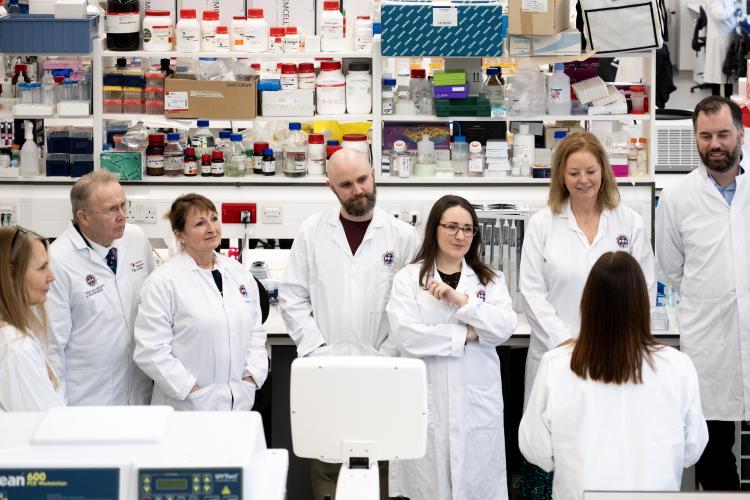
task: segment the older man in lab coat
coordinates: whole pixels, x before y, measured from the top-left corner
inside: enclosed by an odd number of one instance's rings
[[[140,228],[125,223],[127,203],[124,191],[113,173],[101,170],[82,177],[74,184],[70,194],[73,218],[67,229],[49,248],[50,262],[56,279],[50,288],[46,305],[49,320],[48,335],[50,361],[63,384],[68,405],[118,405],[149,404],[153,383],[133,363],[134,325],[142,283],[154,268],[150,245]]]
[[[396,219],[376,206],[376,189],[373,169],[366,157],[357,151],[345,148],[331,155],[327,168],[328,186],[340,202],[340,207],[313,215],[304,221],[292,247],[284,279],[279,287],[281,312],[289,334],[297,346],[298,355],[381,352],[386,355],[396,355],[397,351],[388,340],[390,326],[384,309],[389,299],[394,275],[415,256],[418,246],[418,239],[414,227]],[[320,500],[329,495],[333,497],[340,465],[312,461],[311,472],[314,500]],[[387,498],[387,486],[383,482],[386,467],[381,467],[381,498]]]
[[[706,490],[739,490],[736,460],[732,452],[736,421],[750,419],[750,221],[750,178],[741,164],[744,135],[740,108],[734,103],[717,95],[703,99],[695,108],[693,117],[697,146],[703,164],[662,195],[657,213],[657,260],[667,279],[681,295],[678,316],[681,350],[690,356],[698,371],[703,408],[709,431],[708,446],[696,466],[696,480]]]

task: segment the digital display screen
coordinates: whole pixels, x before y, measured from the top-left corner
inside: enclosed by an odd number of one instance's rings
[[[156,478],[156,490],[176,490],[183,491],[188,489],[188,483],[187,479],[175,478]]]

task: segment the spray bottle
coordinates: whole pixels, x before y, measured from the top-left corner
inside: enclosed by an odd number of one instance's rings
[[[33,127],[33,123],[28,120],[24,122],[25,136],[25,141],[21,149],[20,158],[21,162],[20,167],[20,175],[25,178],[31,178],[39,175],[40,169],[40,154],[39,149],[34,140]]]

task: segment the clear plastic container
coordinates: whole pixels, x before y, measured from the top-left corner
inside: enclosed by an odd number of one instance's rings
[[[490,101],[491,111],[491,116],[496,117],[505,117],[507,113],[505,94],[505,87],[500,78],[500,68],[496,67],[489,67],[486,71],[486,77],[483,83],[480,93],[480,97],[485,97]]]
[[[638,169],[637,176],[646,176],[649,174],[648,161],[648,152],[647,139],[644,137],[640,137],[638,147],[639,145],[638,156]]]
[[[547,112],[551,115],[570,115],[571,111],[571,95],[570,78],[564,72],[564,63],[555,63],[554,72],[549,78],[548,82],[547,105]]]
[[[144,113],[144,100],[123,100],[122,104],[123,108],[123,112],[127,114],[140,114]]]
[[[284,167],[283,169],[284,175],[291,177],[301,177],[306,175],[307,167],[307,136],[301,129],[301,124],[294,122],[289,124],[290,135],[284,145]]]
[[[468,175],[474,177],[484,176],[485,161],[483,152],[483,148],[480,142],[476,141],[472,141],[469,145],[468,170]]]
[[[229,177],[241,177],[246,175],[245,151],[242,142],[242,134],[231,134],[229,148],[227,148],[229,155],[225,162],[225,175]]]
[[[123,101],[115,99],[105,99],[103,102],[103,112],[110,114],[119,114],[123,113]]]
[[[398,140],[394,142],[393,150],[391,156],[391,176],[396,176],[402,178],[407,178],[411,176],[413,160],[411,154],[407,151],[405,142],[401,140]]]
[[[417,160],[414,169],[414,176],[434,176],[436,172],[436,162],[434,144],[427,134],[423,134],[421,140],[417,142]]]
[[[145,101],[144,106],[144,110],[145,114],[152,115],[162,115],[164,112],[164,104],[162,99],[158,101]]]
[[[455,136],[454,139],[451,150],[451,160],[453,171],[455,176],[466,176],[468,173],[468,145],[465,136]]]
[[[184,152],[182,147],[179,142],[180,137],[178,133],[169,133],[167,136],[167,142],[164,148],[164,173],[168,176],[181,176],[184,172]]]
[[[634,137],[631,137],[627,155],[628,175],[632,176],[636,176],[638,173],[638,155],[639,151],[638,144],[638,139]]]

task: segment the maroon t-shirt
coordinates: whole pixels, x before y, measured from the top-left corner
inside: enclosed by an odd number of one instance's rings
[[[340,220],[342,223],[352,255],[355,255],[358,248],[363,240],[364,237],[371,220],[360,222],[351,221],[345,218],[340,213]]]

